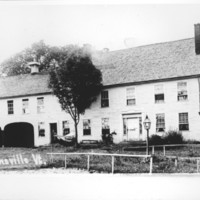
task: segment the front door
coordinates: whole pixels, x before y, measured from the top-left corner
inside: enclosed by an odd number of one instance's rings
[[[139,118],[127,118],[127,140],[139,140]]]
[[[51,143],[55,143],[56,139],[55,135],[57,135],[57,123],[50,123],[50,129],[51,139]]]

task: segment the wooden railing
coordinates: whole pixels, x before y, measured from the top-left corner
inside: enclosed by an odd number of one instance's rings
[[[87,156],[87,169],[89,172],[90,168],[90,157],[93,156],[110,156],[112,158],[111,161],[111,172],[114,173],[114,167],[115,157],[126,157],[143,158],[150,158],[150,166],[149,171],[150,175],[152,173],[153,165],[153,157],[150,155],[139,155],[123,154],[116,154],[100,153],[81,153],[75,152],[72,152],[68,153],[46,153],[51,156],[51,161],[53,164],[53,156],[56,155],[62,155],[64,156],[65,168],[67,168],[67,156],[72,155],[83,155]]]
[[[150,147],[148,148],[152,150],[152,154],[156,153],[155,152],[155,148],[157,147],[159,147],[163,148],[163,155],[166,156],[166,147],[200,147],[200,144],[171,144],[167,145],[154,145],[148,146]],[[135,147],[124,147],[122,150],[124,151],[126,149],[145,149],[148,147],[144,146],[139,146]]]

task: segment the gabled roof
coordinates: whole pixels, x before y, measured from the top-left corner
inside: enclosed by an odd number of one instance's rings
[[[147,81],[166,79],[189,76],[200,74],[200,55],[195,55],[195,49],[194,38],[181,40],[144,46],[143,46],[122,50],[105,53],[95,59],[96,64],[100,65],[103,75],[103,81],[104,85],[112,85],[128,83],[133,83]]]
[[[40,94],[51,93],[51,91],[48,87],[48,78],[49,78],[48,74],[37,74],[33,75],[29,74],[23,74],[25,75],[12,76],[8,77],[0,78],[0,99],[4,98],[8,98],[22,96],[40,95]]]
[[[152,81],[194,76],[196,75],[200,75],[200,55],[195,54],[194,38],[176,41],[156,44],[143,46],[127,49],[116,51],[112,51],[104,53],[98,53],[93,56],[93,62],[102,72],[104,86],[114,86],[124,84],[131,84]],[[52,92],[48,87],[48,74],[34,74],[36,75],[27,74],[23,75],[0,78],[0,98],[19,96],[23,96],[47,93]]]

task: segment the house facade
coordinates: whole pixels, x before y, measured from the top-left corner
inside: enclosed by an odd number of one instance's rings
[[[151,122],[150,135],[155,134],[162,135],[169,130],[180,130],[186,139],[191,139],[200,140],[200,56],[198,52],[200,37],[200,26],[198,23],[195,27],[195,38],[144,46],[117,51],[100,53],[93,55],[93,62],[102,72],[104,87],[97,99],[85,113],[81,115],[78,127],[78,141],[87,140],[102,140],[102,132],[116,132],[114,138],[114,142],[118,143],[122,141],[146,140],[146,131],[143,126],[143,122],[147,114]],[[57,134],[61,136],[68,133],[74,133],[74,128],[73,121],[69,115],[62,110],[56,97],[52,95],[51,91],[48,87],[48,74],[37,73],[37,63],[31,63],[35,73],[10,77],[5,77],[0,79],[0,126],[7,141],[9,140],[8,145],[12,146],[13,137],[17,142],[14,146],[26,145],[28,139],[28,146],[38,146],[53,143],[53,135]]]

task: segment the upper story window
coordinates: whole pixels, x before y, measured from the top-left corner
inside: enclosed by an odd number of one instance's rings
[[[136,104],[135,91],[135,87],[130,87],[132,88],[127,88],[126,91],[126,95],[127,105],[135,105]]]
[[[163,84],[158,84],[160,85],[155,85],[155,103],[163,103],[164,101],[164,93]]]
[[[189,130],[189,124],[188,117],[188,113],[179,113],[179,129],[180,131],[185,130]]]
[[[83,135],[91,135],[91,121],[88,119],[84,119],[83,122]]]
[[[156,132],[164,132],[165,130],[165,115],[163,114],[156,114]]]
[[[70,133],[69,121],[63,121],[63,135],[66,135]]]
[[[38,98],[37,99],[37,112],[39,113],[43,113],[44,111],[44,97],[40,97]]]
[[[28,114],[29,112],[29,99],[22,99],[22,113],[24,114]]]
[[[10,114],[14,114],[14,104],[13,100],[9,100],[8,102],[7,100],[8,112],[9,116]]]
[[[178,90],[177,99],[179,101],[184,101],[188,99],[187,88],[187,82],[178,82],[177,85],[177,92]]]
[[[101,94],[101,107],[108,107],[109,105],[109,96],[108,91],[102,91]]]

